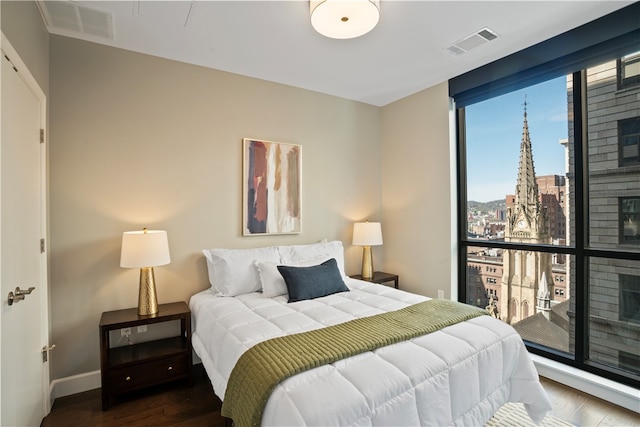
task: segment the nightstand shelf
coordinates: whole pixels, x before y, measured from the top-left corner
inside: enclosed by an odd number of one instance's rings
[[[397,290],[399,287],[399,276],[395,274],[378,271],[375,271],[372,278],[368,279],[363,278],[361,274],[349,276],[352,278],[367,281],[374,283],[382,284],[390,282],[394,282],[394,286]]]
[[[152,316],[139,316],[136,308],[106,312],[102,314],[100,326],[102,397],[103,411],[109,408],[113,399],[118,395],[172,381],[185,380],[192,384],[191,314],[189,308],[184,302],[159,305],[159,312]],[[120,329],[173,321],[180,321],[180,335],[112,348],[110,344],[110,332]]]
[[[184,340],[180,337],[173,337],[165,339],[132,345],[113,348],[109,350],[109,358],[111,366],[125,366],[138,363],[142,361],[149,361],[184,354],[185,350],[185,345]]]

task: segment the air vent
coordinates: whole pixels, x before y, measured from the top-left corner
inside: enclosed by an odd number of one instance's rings
[[[38,0],[39,9],[50,33],[72,36],[90,36],[114,40],[113,21],[113,17],[111,12],[107,12],[75,2],[63,0],[54,0],[42,1]]]
[[[494,31],[488,28],[483,28],[483,29],[466,37],[462,39],[450,46],[446,48],[448,51],[454,55],[460,55],[469,51],[481,45],[493,40],[497,38],[498,36]]]

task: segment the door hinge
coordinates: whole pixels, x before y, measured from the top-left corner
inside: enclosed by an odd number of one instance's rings
[[[43,253],[45,252],[45,239],[43,238],[41,239],[40,240],[40,252]]]
[[[43,363],[47,362],[48,358],[48,353],[49,351],[54,349],[56,346],[54,343],[53,345],[46,347],[48,346],[43,346],[41,351],[42,353],[42,359]]]
[[[40,129],[40,142],[41,144],[45,142],[44,129]]]

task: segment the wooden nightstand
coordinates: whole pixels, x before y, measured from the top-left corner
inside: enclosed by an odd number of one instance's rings
[[[100,331],[102,398],[102,410],[108,409],[114,396],[167,382],[185,379],[192,385],[191,313],[185,302],[160,304],[158,314],[150,316],[139,316],[136,308],[106,312],[102,314],[99,326]],[[180,321],[180,335],[121,347],[110,348],[110,331],[178,320]]]
[[[394,286],[397,290],[399,287],[399,275],[383,272],[377,271],[373,273],[373,277],[369,279],[363,279],[361,274],[349,276],[352,278],[371,282],[381,284],[389,282],[394,282]]]

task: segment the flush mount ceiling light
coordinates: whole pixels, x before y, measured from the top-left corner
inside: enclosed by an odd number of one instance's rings
[[[310,0],[310,7],[311,23],[315,30],[326,37],[338,39],[346,39],[358,37],[365,34],[373,29],[377,24],[379,20],[379,0]]]

